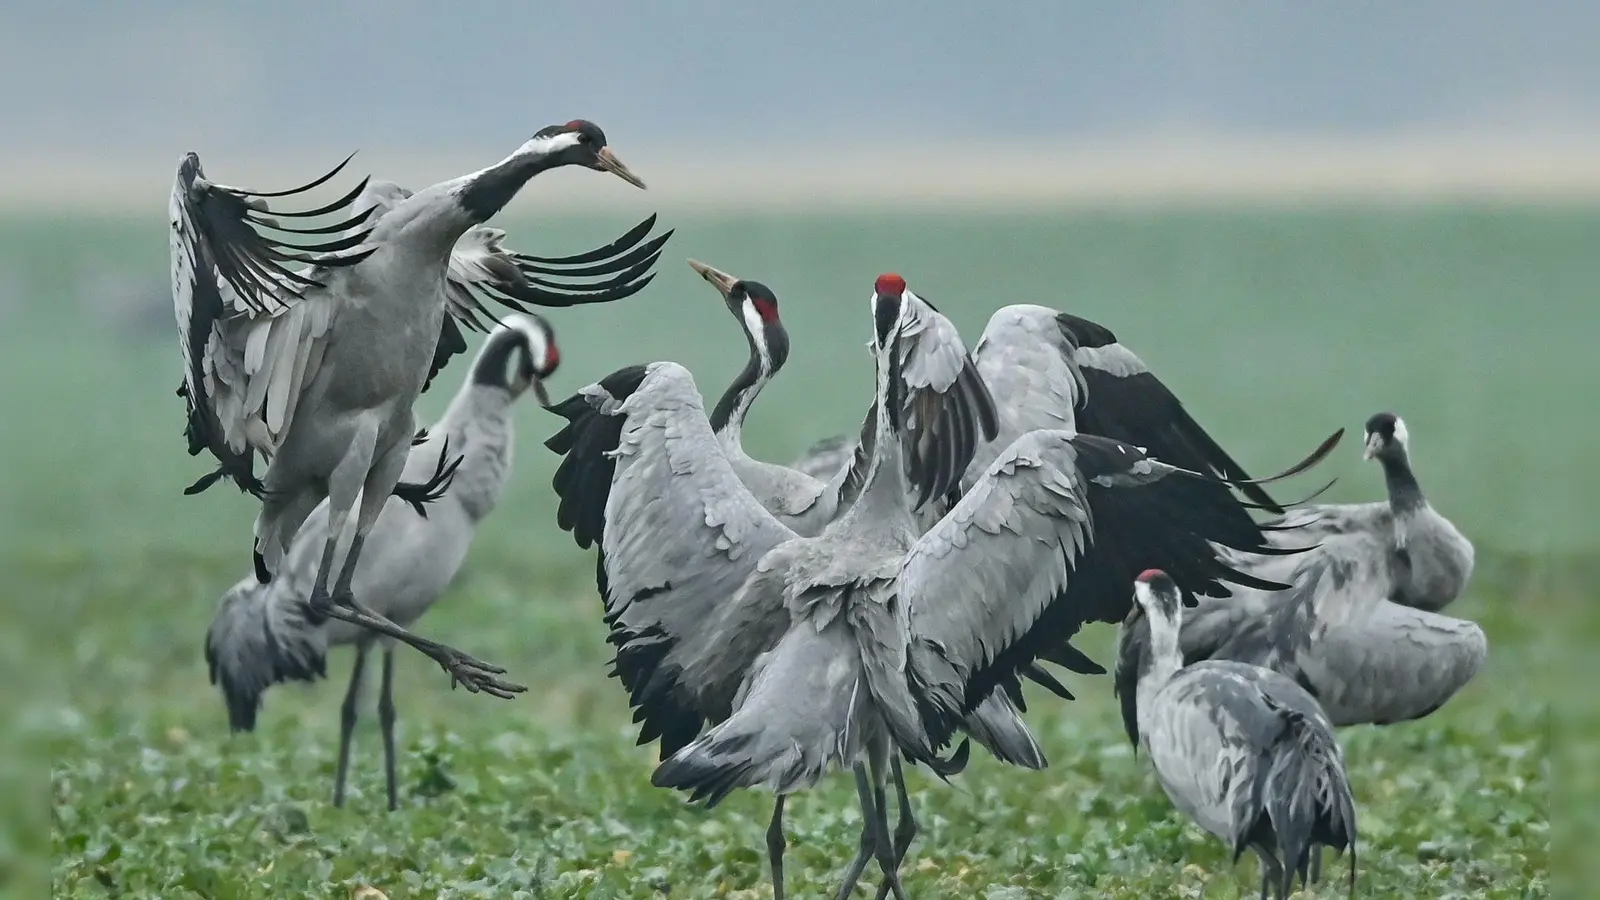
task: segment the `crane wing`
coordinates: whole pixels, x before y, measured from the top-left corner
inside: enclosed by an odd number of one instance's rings
[[[1392,590],[1382,537],[1359,531],[1333,538],[1299,557],[1292,572],[1272,575],[1293,586],[1281,591],[1245,590],[1230,598],[1206,598],[1183,618],[1182,646],[1187,664],[1209,660],[1240,662],[1269,669],[1288,677],[1316,696],[1335,725],[1386,724],[1424,717],[1442,705],[1474,676],[1487,656],[1487,642],[1481,629],[1472,622],[1404,606],[1387,600]],[[1136,720],[1136,701],[1131,686],[1124,692],[1122,669],[1134,672],[1149,652],[1148,623],[1124,634],[1119,659],[1119,693],[1126,723]]]
[[[1133,602],[1128,587],[1143,568],[1162,567],[1188,594],[1218,594],[1230,584],[1283,588],[1231,568],[1218,559],[1210,540],[1219,527],[1217,511],[1204,498],[1211,479],[1167,465],[1117,440],[1059,430],[1031,432],[1013,443],[937,525],[914,544],[903,565],[898,586],[911,632],[911,676],[917,684],[924,724],[935,747],[947,740],[954,726],[998,685],[1011,683],[1038,659],[1046,659],[1088,622],[1117,622],[1125,617]]]
[[[981,477],[996,457],[1022,435],[1037,429],[1078,430],[1074,411],[1083,402],[1087,391],[1081,371],[1072,360],[1073,347],[1057,321],[1058,312],[1038,305],[1010,305],[994,312],[973,350],[974,363],[991,392],[999,409],[997,434],[969,463],[964,482],[969,485]]]
[[[221,467],[189,488],[191,494],[225,476],[259,497],[263,487],[253,472],[256,453],[269,454],[293,415],[299,388],[320,359],[320,339],[332,311],[319,295],[325,272],[357,264],[376,248],[362,244],[370,229],[363,227],[369,212],[325,226],[290,227],[278,221],[330,215],[346,207],[366,185],[316,209],[290,212],[271,209],[267,201],[301,194],[323,184],[344,168],[349,158],[324,176],[302,187],[280,192],[256,192],[207,180],[197,154],[189,153],[180,161],[169,205],[173,297],[185,377],[178,393],[186,400],[188,450],[191,456],[209,450]],[[291,235],[314,236],[345,232],[343,236],[317,243],[292,243],[290,238],[268,236],[257,229],[271,229]],[[310,270],[292,271],[289,263],[312,264]]]
[[[979,447],[996,436],[998,424],[995,402],[953,323],[925,300],[908,290],[904,292],[902,322],[897,339],[896,372],[891,374],[891,399],[898,405],[903,431],[911,436],[906,455],[907,473],[917,492],[913,507],[920,508],[932,498],[944,497],[959,488],[961,477]]]
[[[554,407],[570,424],[546,444],[566,454],[553,482],[561,499],[560,521],[582,545],[598,538],[601,548],[597,574],[616,655],[614,674],[623,681],[641,726],[640,744],[660,738],[663,759],[696,737],[706,718],[726,716],[741,680],[759,654],[769,648],[788,626],[789,617],[778,590],[747,589],[765,553],[795,536],[748,492],[722,453],[691,375],[678,364],[660,362],[623,370]]]
[[[1135,443],[1171,464],[1240,483],[1250,478],[1243,468],[1193,419],[1178,398],[1110,330],[1094,322],[1065,313],[1058,313],[1059,327],[1075,347],[1072,358],[1084,376],[1089,396],[1078,412],[1077,429]],[[1254,503],[1275,513],[1285,509],[1257,484],[1241,484],[1241,490]]]

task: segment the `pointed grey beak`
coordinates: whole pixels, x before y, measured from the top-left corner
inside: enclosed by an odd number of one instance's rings
[[[739,280],[735,277],[711,266],[693,259],[688,259],[688,264],[695,272],[712,285],[726,298],[730,295],[733,287]]]
[[[1376,433],[1369,433],[1366,438],[1362,456],[1362,460],[1371,460],[1381,448],[1382,444],[1382,437]]]
[[[535,377],[531,382],[530,387],[540,405],[545,408],[550,408],[550,398],[542,379]]]
[[[608,147],[603,147],[597,152],[595,167],[600,170],[610,172],[628,183],[641,189],[646,189],[645,183],[637,176],[632,173]]]

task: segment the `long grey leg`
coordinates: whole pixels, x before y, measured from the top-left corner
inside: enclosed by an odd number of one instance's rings
[[[397,766],[394,730],[396,714],[393,698],[393,684],[394,650],[392,646],[385,646],[383,653],[381,685],[378,711],[384,749],[388,810],[393,811],[398,808],[397,793]]]
[[[408,447],[403,446],[379,463],[392,478],[379,477],[378,466],[368,476],[362,489],[355,530],[330,600],[321,612],[405,643],[433,659],[451,675],[453,684],[460,683],[473,693],[482,692],[507,699],[527,688],[493,677],[505,673],[504,669],[479,660],[451,647],[417,636],[357,601],[352,592],[353,579],[367,536],[375,525],[403,468]],[[330,501],[329,549],[342,529],[346,516],[337,516]],[[324,561],[331,565],[331,553],[325,552]],[[325,582],[325,572],[319,571],[319,582]]]
[[[876,846],[875,814],[873,810],[872,790],[865,764],[858,761],[854,766],[854,771],[863,818],[863,828],[857,855],[851,864],[839,891],[836,896],[836,900],[848,900],[860,878]]]
[[[782,823],[782,817],[786,796],[780,793],[775,800],[773,813],[767,833],[767,841],[773,886],[773,900],[784,900],[784,880],[783,861],[785,850],[785,836]]]
[[[368,646],[364,643],[357,643],[351,678],[341,707],[340,720],[340,733],[333,803],[337,807],[341,807],[345,801],[347,773],[353,734],[358,719],[360,699]]]
[[[918,826],[914,817],[905,783],[900,755],[896,752],[891,755],[891,775],[896,789],[898,805],[898,820],[894,836],[895,854],[895,862],[897,870],[902,865],[909,848],[918,832]],[[891,888],[887,879],[879,887],[875,900],[886,900]]]
[[[874,799],[875,854],[886,884],[897,900],[907,900],[898,876],[898,862],[889,832],[885,780],[881,756],[872,756],[872,784]]]
[[[1307,882],[1307,887],[1318,883],[1322,880],[1323,852],[1321,846],[1314,845],[1310,850],[1310,861]]]

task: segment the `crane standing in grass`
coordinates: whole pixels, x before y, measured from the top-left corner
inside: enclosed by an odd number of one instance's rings
[[[1354,886],[1357,832],[1355,806],[1332,723],[1312,696],[1285,676],[1264,668],[1231,661],[1207,661],[1184,667],[1179,641],[1182,602],[1178,585],[1161,570],[1146,570],[1135,580],[1135,603],[1126,623],[1147,622],[1152,646],[1135,676],[1134,688],[1139,698],[1134,740],[1146,751],[1167,794],[1178,808],[1211,833],[1228,842],[1236,860],[1249,847],[1261,860],[1261,899],[1288,897],[1297,874],[1304,880],[1319,845],[1350,852],[1351,890]]]
[[[334,172],[298,190],[262,194],[207,180],[193,152],[181,160],[170,202],[173,293],[183,354],[191,452],[210,450],[230,477],[263,500],[255,525],[257,579],[270,582],[305,518],[326,499],[330,525],[308,601],[309,616],[318,621],[331,616],[409,644],[439,662],[457,683],[506,698],[524,688],[498,679],[503,670],[444,645],[418,637],[367,608],[353,593],[353,578],[367,538],[401,477],[416,429],[411,408],[430,378],[453,352],[445,322],[456,310],[446,284],[461,237],[499,212],[538,173],[562,165],[581,165],[614,174],[637,187],[645,186],[614,155],[597,125],[579,120],[542,129],[502,162],[408,195],[363,230],[375,207],[334,225],[293,229],[278,219],[332,213],[354,200],[359,190],[318,210],[290,214],[269,209],[266,200],[296,194],[327,181]],[[321,244],[297,245],[257,233],[258,226],[301,235],[347,234]],[[336,577],[337,539],[353,514],[356,526]],[[252,470],[257,454],[269,464],[258,481]],[[311,263],[306,271],[290,271],[284,262]]]
[[[357,567],[353,583],[374,601],[375,611],[402,626],[410,626],[434,604],[453,579],[466,554],[479,522],[494,509],[511,471],[513,435],[510,413],[513,402],[530,388],[544,405],[548,403],[541,382],[554,371],[560,358],[549,325],[537,317],[509,314],[484,342],[461,389],[425,441],[413,450],[408,468],[419,471],[459,452],[449,489],[420,515],[398,497],[390,498],[372,530],[368,554]],[[212,680],[221,689],[233,731],[253,731],[264,691],[288,680],[312,681],[324,675],[328,647],[353,643],[356,659],[343,705],[333,804],[343,805],[351,746],[368,654],[381,639],[383,654],[378,710],[384,750],[388,806],[392,811],[398,804],[394,729],[393,642],[346,622],[313,623],[305,608],[316,572],[317,555],[328,534],[328,504],[325,500],[309,517],[293,543],[280,576],[267,585],[248,575],[224,595],[206,637],[205,653]],[[338,545],[348,548],[349,526]]]

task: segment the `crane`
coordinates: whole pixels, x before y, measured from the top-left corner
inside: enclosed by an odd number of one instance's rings
[[[880,279],[873,296],[873,344],[878,370],[871,455],[861,492],[849,509],[815,537],[799,537],[745,490],[718,446],[691,375],[674,363],[652,363],[638,387],[613,412],[624,418],[601,535],[607,614],[620,668],[637,667],[635,697],[643,697],[650,714],[694,716],[702,709],[719,709],[718,723],[659,765],[652,781],[713,805],[737,787],[768,784],[778,796],[768,834],[775,889],[781,893],[781,799],[837,767],[854,770],[863,811],[863,842],[845,878],[844,897],[874,855],[898,897],[898,865],[884,813],[888,761],[894,751],[931,764],[967,715],[1001,685],[1012,683],[1081,621],[1120,621],[1128,600],[1096,589],[1104,576],[1072,580],[1073,574],[1124,568],[1129,557],[1170,559],[1194,591],[1215,590],[1235,574],[1219,564],[1207,539],[1207,512],[1178,514],[1191,495],[1180,488],[1123,501],[1124,487],[1156,483],[1179,471],[1116,441],[1061,430],[1031,433],[1014,444],[934,528],[922,534],[914,501],[943,497],[956,486],[980,440],[978,403],[987,391],[959,343],[894,281]]]
[[[479,523],[494,510],[511,471],[513,443],[511,407],[530,388],[543,405],[547,400],[542,382],[556,370],[559,354],[550,325],[537,316],[512,313],[485,339],[462,386],[423,443],[413,449],[407,469],[422,470],[431,454],[441,460],[457,451],[450,489],[419,516],[400,497],[392,497],[373,526],[366,557],[359,563],[353,580],[358,590],[373,598],[375,611],[402,626],[411,626],[439,600],[461,566]],[[325,655],[331,646],[355,645],[354,667],[341,709],[339,746],[333,801],[336,807],[344,803],[347,771],[368,656],[379,639],[370,631],[341,621],[314,622],[305,609],[330,518],[326,500],[313,511],[291,545],[281,576],[264,585],[248,574],[223,595],[206,636],[205,653],[212,683],[220,688],[233,732],[254,731],[264,692],[273,685],[292,680],[313,681],[326,675]],[[383,640],[378,712],[384,751],[388,809],[397,809],[393,641]],[[348,546],[351,530],[348,523],[340,546]]]
[[[210,451],[241,487],[259,487],[262,506],[255,522],[257,580],[270,581],[303,520],[326,498],[330,524],[307,607],[313,620],[335,617],[410,645],[431,657],[466,688],[507,698],[523,688],[497,678],[504,670],[417,635],[376,614],[354,597],[351,583],[367,537],[401,476],[415,433],[412,405],[431,375],[451,354],[445,316],[456,315],[446,283],[458,240],[493,216],[537,173],[562,165],[580,165],[611,173],[638,187],[645,185],[615,157],[598,125],[576,120],[542,129],[501,162],[410,194],[366,228],[358,228],[376,207],[333,225],[299,228],[282,225],[280,219],[333,213],[354,199],[359,190],[319,209],[290,213],[272,209],[267,201],[302,193],[331,179],[344,165],[302,188],[277,192],[250,191],[210,181],[193,152],[181,159],[169,206],[175,309],[183,357],[190,444]],[[256,228],[273,228],[291,235],[347,234],[316,245],[262,235]],[[353,513],[356,525],[337,578],[332,578],[338,538]],[[252,469],[257,454],[268,464],[257,484]],[[284,267],[287,262],[309,263],[311,268],[297,272]]]
[[[1272,670],[1234,661],[1206,661],[1185,665],[1178,641],[1183,614],[1179,586],[1164,571],[1148,569],[1135,579],[1135,604],[1124,627],[1144,623],[1151,638],[1151,649],[1132,678],[1132,688],[1139,698],[1137,717],[1130,735],[1146,752],[1163,787],[1175,806],[1211,833],[1230,843],[1236,861],[1246,848],[1253,849],[1261,862],[1261,898],[1288,898],[1297,874],[1304,880],[1319,845],[1350,852],[1351,891],[1355,879],[1357,830],[1355,806],[1334,728],[1315,699],[1292,680]]]

